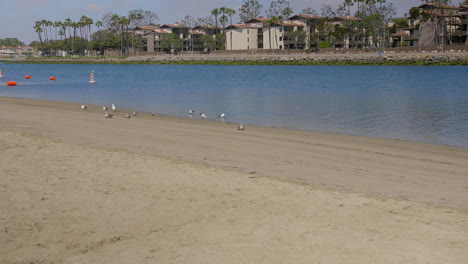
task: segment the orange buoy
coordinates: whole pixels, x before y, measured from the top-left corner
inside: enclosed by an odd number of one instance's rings
[[[51,80],[56,81],[56,77],[55,76],[51,76],[50,79]]]
[[[27,75],[26,74],[25,79],[31,79],[33,77],[31,75]]]
[[[17,86],[17,82],[15,81],[9,81],[5,84],[7,84],[7,86]]]

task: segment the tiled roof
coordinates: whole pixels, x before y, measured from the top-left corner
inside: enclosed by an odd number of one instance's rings
[[[232,24],[234,25],[230,25],[224,29],[244,28],[251,28],[255,29],[257,28],[261,28],[261,26],[257,26],[249,24]]]
[[[187,26],[180,24],[164,24],[166,25],[162,25],[161,28],[188,28]]]
[[[138,26],[134,29],[147,30],[153,30],[159,27],[153,26]]]
[[[292,20],[299,18],[304,19],[321,19],[322,17],[316,15],[310,14],[300,14],[296,15],[290,18]]]
[[[359,21],[362,20],[356,17],[349,17],[345,16],[347,17],[335,17],[330,19],[330,21]]]
[[[199,25],[193,28],[196,29],[220,29],[220,27],[216,27],[215,25]]]
[[[419,8],[422,8],[426,6],[431,7],[437,8],[450,9],[459,9],[459,7],[452,6],[447,4],[442,4],[430,3],[427,3],[420,5]]]
[[[264,22],[268,20],[268,18],[254,18],[250,19],[244,22],[245,23],[253,23],[257,21],[260,22]]]

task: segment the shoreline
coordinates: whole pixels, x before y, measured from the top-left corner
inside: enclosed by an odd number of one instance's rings
[[[88,110],[80,110],[82,104],[0,97],[0,206],[1,210],[0,263],[241,263],[309,263],[311,259],[321,263],[391,264],[395,263],[438,264],[464,263],[468,256],[468,206],[468,149],[392,140],[249,126],[239,132],[235,124],[141,113],[130,119],[124,119],[125,110],[117,110],[113,119],[105,119],[100,106],[88,105]]]
[[[120,57],[115,58],[109,57],[101,57],[97,58],[91,57],[67,58],[49,58],[45,57],[37,58],[7,59],[0,59],[0,62],[9,63],[52,64],[159,64],[218,65],[334,65],[339,66],[352,65],[411,66],[464,66],[468,65],[468,54],[465,52],[461,53],[453,52],[447,52],[445,53],[401,53],[377,55],[372,53],[364,54],[296,54],[284,55],[264,54],[248,55],[244,54],[230,55],[163,55]]]
[[[124,113],[130,113],[134,110],[119,109],[113,121],[118,122],[117,127],[123,130],[128,136],[118,135],[119,140],[94,135],[102,124],[106,126],[101,128],[111,135],[115,133],[111,130],[114,124],[105,123],[101,106],[88,105],[88,111],[81,111],[78,103],[26,99],[7,97],[0,97],[0,110],[7,114],[15,114],[9,107],[25,113],[20,115],[21,122],[10,116],[0,117],[1,122],[20,130],[28,129],[75,143],[116,147],[139,152],[146,152],[196,163],[200,162],[212,166],[234,169],[246,173],[254,172],[274,178],[328,188],[362,193],[400,199],[413,199],[434,204],[468,208],[468,196],[465,191],[468,187],[468,167],[462,160],[468,160],[468,148],[413,142],[395,139],[376,138],[350,135],[248,125],[246,131],[238,131],[236,123],[224,123],[211,120],[202,120],[176,116],[160,115],[153,116],[149,113],[140,113],[129,121],[123,118]],[[421,196],[413,196],[411,186],[405,186],[407,175],[400,175],[398,166],[406,166],[409,159],[411,170],[434,177],[442,177],[442,172],[451,174],[458,170],[457,183],[453,182],[451,188],[458,184],[458,191],[450,193],[453,197],[448,200],[440,186],[433,185]],[[372,190],[381,179],[374,174],[381,170],[374,162],[379,162],[396,167],[391,169],[391,177],[385,180],[389,186],[378,184],[380,188],[395,187],[395,193],[381,190]],[[161,140],[167,140],[171,143],[161,145],[127,137],[131,135],[133,128],[136,135]],[[319,166],[322,172],[330,173],[335,171],[339,172],[330,180],[316,172],[311,179],[310,171]],[[81,129],[67,118],[68,114],[87,127],[86,133],[79,134],[73,129]],[[358,176],[371,177],[372,183],[356,183],[346,172]],[[56,121],[51,118],[35,120],[36,110],[45,114],[55,114],[61,121]],[[156,130],[155,135],[148,134],[147,130]],[[187,149],[178,149],[180,143]],[[249,154],[243,155],[244,147]],[[311,162],[314,158],[318,158],[318,162]],[[339,163],[343,163],[345,169],[340,167]],[[64,123],[71,127],[61,127]],[[436,188],[439,195],[433,194]],[[456,196],[462,200],[452,199]],[[436,171],[430,172],[430,167]]]

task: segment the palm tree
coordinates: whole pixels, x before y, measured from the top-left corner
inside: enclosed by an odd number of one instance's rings
[[[219,9],[217,8],[216,8],[212,10],[211,13],[214,17],[215,15],[215,20],[216,32],[216,36],[218,36],[218,15],[222,14],[221,13]],[[216,47],[218,46],[216,43]],[[216,38],[217,40],[217,37]]]
[[[282,22],[282,16],[274,16],[264,22],[264,26],[267,26],[269,29],[269,40],[270,50],[272,50],[271,35],[271,28],[273,24],[273,26],[276,24],[281,24]],[[278,41],[276,35],[276,26],[274,31],[275,33],[276,45],[277,43],[276,48],[278,48]]]
[[[344,0],[344,5],[348,7],[347,8],[348,12],[347,13],[349,18],[351,16],[350,9],[350,7],[354,5],[353,0]]]
[[[272,24],[277,25],[281,25],[282,23],[283,17],[281,16],[273,16],[271,19]],[[276,26],[274,32],[275,33],[275,37],[276,47],[277,48],[279,49],[278,40],[276,33]]]
[[[37,21],[36,20],[34,28],[36,33],[37,31],[39,39],[41,48],[42,50],[42,37],[41,32],[42,34],[43,30],[41,26],[42,25],[41,21]]]
[[[236,12],[235,10],[231,9],[227,8],[229,9],[226,9],[226,13],[230,18],[230,23],[232,26],[232,14],[233,16]],[[230,41],[231,51],[232,49],[232,29],[230,32]]]
[[[121,35],[121,56],[123,56],[123,40],[126,27],[130,24],[130,20],[124,16],[122,17],[120,17],[119,22],[118,21],[120,27]]]
[[[95,24],[98,29],[99,32],[100,30],[100,29],[103,25],[102,21],[97,21]],[[99,46],[100,44],[99,49],[100,53],[102,50],[102,44],[101,39],[97,40],[99,41]],[[99,37],[100,39],[100,34]]]

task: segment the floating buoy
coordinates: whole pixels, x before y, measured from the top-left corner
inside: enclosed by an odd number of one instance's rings
[[[26,74],[25,79],[31,79],[33,77],[31,75],[27,75]]]
[[[5,85],[10,86],[17,86],[17,82],[15,81],[9,81],[5,83],[7,84]]]
[[[93,83],[92,84],[96,82],[94,76],[94,72],[93,70],[90,74],[90,78],[89,83]]]
[[[0,78],[3,78],[3,70],[0,69]]]
[[[52,76],[48,79],[55,81],[56,81],[57,78],[54,76]]]

